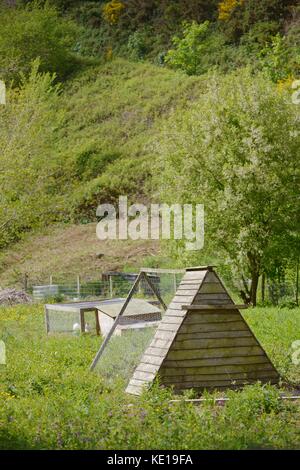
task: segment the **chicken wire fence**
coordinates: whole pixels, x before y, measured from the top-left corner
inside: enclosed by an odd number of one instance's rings
[[[48,282],[36,282],[32,281],[27,283],[26,290],[32,297],[35,302],[42,302],[53,301],[58,303],[68,301],[84,301],[122,297],[126,297],[130,289],[139,275],[135,273],[104,273],[101,279],[84,279],[79,276],[69,280],[65,279],[61,280],[54,277],[56,276],[50,276]],[[148,272],[148,276],[156,287],[162,296],[166,297],[166,300],[170,299],[176,291],[182,276],[181,270],[175,272],[154,273]],[[139,285],[138,292],[141,296],[151,296],[151,292],[146,282],[143,279]]]
[[[123,386],[124,390],[129,382],[145,351],[152,341],[157,329],[158,325],[145,328],[125,330],[120,336],[112,336],[110,339],[94,369],[107,383],[118,382]]]
[[[161,319],[162,314],[161,303],[167,304],[171,301],[183,275],[183,271],[178,272],[147,273],[147,277],[136,274],[112,273],[106,274],[104,278],[93,285],[93,290],[86,291],[82,283],[79,291],[78,284],[75,290],[70,289],[70,285],[66,289],[66,284],[52,284],[48,286],[38,286],[46,288],[36,300],[45,302],[45,320],[47,333],[66,333],[70,334],[91,333],[100,334],[105,337],[109,332],[129,293],[134,285],[134,295],[128,306],[124,315],[119,320],[118,330],[114,333],[119,336],[134,335],[133,330],[141,330],[155,327]],[[147,337],[146,333],[142,332],[140,339]],[[46,292],[51,295],[47,297],[42,297]]]
[[[79,311],[70,311],[64,310],[64,311],[53,309],[47,311],[46,322],[47,320],[47,333],[60,333],[69,334],[71,333],[76,335],[80,334],[81,330],[81,319]],[[96,331],[96,319],[94,311],[88,311],[84,313],[84,332],[87,333]]]
[[[127,309],[131,309],[131,303],[135,303],[135,298],[139,296],[141,286],[148,285],[148,289],[144,298],[153,303],[155,301],[160,307],[160,319],[163,318],[166,309],[177,288],[177,276],[175,286],[174,277],[172,288],[170,281],[171,274],[165,273],[160,273],[157,277],[159,282],[154,283],[149,272],[142,272],[131,287],[122,310],[119,313],[109,333],[102,344],[93,361],[91,369],[96,371],[107,382],[122,382],[123,388],[127,385],[134,371],[138,365],[145,351],[153,339],[158,327],[159,323],[154,321],[145,322],[142,314],[140,320],[130,325],[129,324],[117,334],[118,328],[126,315]],[[178,284],[182,277],[183,273],[180,273],[180,280],[178,275]]]

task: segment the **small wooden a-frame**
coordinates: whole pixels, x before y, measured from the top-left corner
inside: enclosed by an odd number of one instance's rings
[[[173,386],[175,391],[180,391],[192,388],[198,391],[217,389],[236,388],[259,381],[263,383],[277,384],[279,380],[279,375],[269,358],[243,318],[239,310],[242,306],[235,305],[212,266],[187,269],[178,289],[161,322],[150,345],[146,350],[127,387],[126,391],[132,394],[139,395],[145,387],[150,385],[158,375],[162,386]]]

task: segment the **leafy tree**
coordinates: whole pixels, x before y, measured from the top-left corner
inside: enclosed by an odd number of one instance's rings
[[[0,107],[0,248],[20,238],[24,232],[49,223],[64,215],[63,199],[60,195],[67,188],[68,172],[65,166],[67,162],[61,161],[57,146],[64,114],[60,108],[59,93],[59,87],[53,83],[55,77],[48,73],[42,75],[38,73],[38,66],[36,62],[28,79],[23,78],[20,88],[7,90],[7,105]],[[68,188],[71,182],[69,178]]]
[[[24,7],[12,8],[4,6],[0,6],[0,76],[7,81],[13,80],[18,81],[20,73],[26,74],[30,73],[32,61],[38,57],[40,60],[40,70],[43,71],[55,72],[59,78],[64,78],[71,70],[74,65],[74,56],[70,53],[70,48],[74,41],[76,32],[76,26],[71,22],[60,18],[55,8],[46,3],[43,5],[38,2],[33,2]]]
[[[223,46],[223,40],[221,36],[216,35],[212,35],[209,22],[207,21],[201,24],[194,22],[190,23],[183,23],[183,38],[176,36],[172,40],[174,48],[169,50],[165,58],[165,62],[173,68],[183,70],[189,75],[196,75],[206,72],[212,64],[210,61],[218,51],[221,46]]]
[[[174,202],[205,203],[207,245],[213,255],[225,256],[238,270],[245,282],[241,289],[244,299],[256,304],[258,280],[260,275],[268,270],[280,246],[281,257],[288,252],[293,234],[299,230],[299,151],[300,145],[299,122],[299,110],[292,103],[290,94],[285,92],[279,93],[278,89],[262,76],[254,77],[245,69],[224,78],[212,77],[205,93],[201,95],[199,102],[183,116],[178,116],[175,122],[170,122],[170,129],[160,149],[163,196]],[[247,278],[251,279],[248,293]]]
[[[293,47],[288,47],[288,37],[283,37],[278,34],[272,38],[271,44],[266,45],[261,51],[260,53],[262,68],[270,79],[275,82],[275,83],[289,78],[290,77],[297,77],[300,70],[300,53]]]

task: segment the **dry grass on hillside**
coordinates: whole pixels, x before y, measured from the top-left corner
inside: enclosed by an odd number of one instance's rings
[[[158,242],[150,241],[133,241],[129,240],[123,241],[113,240],[101,241],[96,238],[96,224],[92,223],[84,225],[53,226],[43,233],[34,235],[3,252],[0,258],[0,287],[23,286],[24,274],[28,273],[30,283],[47,282],[52,274],[54,282],[75,279],[76,274],[88,279],[97,279],[101,272],[108,270],[121,270],[127,267],[140,267],[145,257],[158,254],[159,248]]]

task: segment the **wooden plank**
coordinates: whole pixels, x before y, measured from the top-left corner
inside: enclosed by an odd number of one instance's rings
[[[199,290],[202,284],[202,280],[191,280],[183,278],[179,285],[180,286],[193,286],[198,288]]]
[[[236,357],[247,355],[264,355],[264,351],[258,346],[242,346],[238,347],[229,347],[209,349],[185,350],[175,350],[171,349],[168,353],[167,358],[169,360],[177,360],[213,358]],[[161,349],[157,349],[157,352],[153,347],[153,351],[148,354],[161,355],[165,354],[165,350]]]
[[[230,338],[208,339],[197,339],[185,340],[181,341],[176,338],[171,350],[185,350],[202,349],[206,348],[206,349],[226,347],[249,346],[257,346],[258,344],[253,336],[246,338]],[[156,340],[159,341],[164,341],[162,340]]]
[[[253,337],[253,335],[250,331],[245,329],[246,330],[239,331],[241,330],[235,331],[229,331],[223,332],[225,331],[217,332],[204,332],[188,333],[184,333],[178,332],[177,337],[178,341],[190,339],[190,340],[195,339],[211,339],[224,338],[247,337]],[[172,331],[173,336],[174,338],[174,334]],[[165,333],[169,334],[169,332]]]
[[[80,321],[81,333],[85,333],[85,323],[84,310],[80,309]]]
[[[173,316],[182,317],[182,318],[186,316],[186,311],[182,310],[181,308],[177,310],[175,309],[171,309],[169,308],[163,318],[170,317],[168,316]]]
[[[190,271],[186,272],[183,278],[183,280],[193,280],[202,281],[204,278],[207,272],[208,271],[202,270],[204,271]]]
[[[180,288],[182,289],[177,289],[176,296],[188,296],[192,295],[195,296],[197,294],[198,290],[198,288],[188,289]],[[184,285],[183,287],[185,287]]]
[[[188,295],[184,296],[176,295],[172,300],[172,304],[174,303],[187,304],[192,303],[194,299],[195,296],[193,295]]]
[[[149,372],[145,372],[138,370],[136,370],[133,375],[133,379],[136,380],[134,379],[142,380],[148,382],[152,382],[154,379],[156,374],[154,373]]]
[[[188,389],[192,389],[196,392],[201,392],[201,394],[204,390],[211,391],[217,390],[224,391],[229,389],[232,390],[239,390],[245,386],[245,385],[249,385],[249,383],[245,384],[246,383],[240,383],[242,384],[221,385],[215,386],[217,385],[210,386],[212,385],[208,385],[204,387],[202,386],[190,386],[190,384],[187,386],[181,385],[180,387],[176,386],[172,386],[172,389],[175,394],[178,393],[180,394],[183,390]],[[270,379],[272,380],[263,381],[261,382],[273,385],[274,385],[278,384],[278,380],[274,379],[276,380]],[[254,383],[257,381],[253,381],[250,383]]]
[[[228,305],[230,301],[228,300],[230,299],[198,299],[200,298],[196,299],[195,298],[194,303],[197,305],[201,305],[199,306],[206,305],[210,305],[221,306],[225,303]],[[229,304],[233,305],[235,304],[231,303]]]
[[[158,274],[185,274],[185,269],[172,269],[154,268],[141,268],[140,271],[147,273],[153,274],[157,273]]]
[[[183,310],[200,310],[198,311],[206,310],[210,311],[211,310],[235,310],[248,309],[248,305],[240,304],[241,305],[229,304],[224,304],[216,305],[208,304],[204,305],[196,304],[191,305],[183,304],[182,307]]]
[[[226,364],[209,366],[195,367],[161,367],[159,371],[159,375],[164,376],[172,376],[191,375],[190,372],[191,370],[193,375],[202,375],[229,374],[248,373],[256,371],[275,371],[271,363],[253,363],[251,364],[238,364],[228,365]]]
[[[184,322],[184,325],[203,323],[210,323],[221,322],[225,323],[235,321],[240,321],[241,319],[240,313],[236,311],[237,312],[230,313],[232,312],[220,313],[213,312],[211,313],[203,313],[200,310],[198,315],[196,312],[187,315]]]
[[[193,266],[185,268],[186,272],[193,271],[205,271],[205,272],[209,271],[213,271],[213,269],[217,266],[213,265],[205,265],[201,266]]]
[[[159,356],[160,357],[164,358],[166,355],[168,351],[168,348],[157,347],[153,347],[150,345],[147,349],[146,351],[147,355]]]
[[[126,389],[126,393],[128,393],[134,395],[141,395],[142,391],[142,387],[139,387],[132,385],[130,382]]]
[[[159,366],[161,365],[163,361],[163,357],[159,356],[155,356],[148,354],[147,349],[141,360],[142,363],[147,364]]]
[[[232,302],[229,295],[226,293],[204,293],[202,294],[201,293],[197,294],[196,299],[197,300],[198,298],[202,300],[227,300],[231,302],[222,302],[225,303],[232,303]]]
[[[160,348],[169,348],[171,346],[173,339],[157,339],[155,337],[151,343],[151,347]]]
[[[180,333],[189,333],[200,332],[227,331],[244,330],[248,330],[246,324],[242,321],[238,321],[234,322],[229,322],[225,323],[215,322],[202,324],[188,325],[183,324],[180,329]],[[160,324],[159,328],[165,327],[167,330],[167,325]]]
[[[220,283],[210,283],[207,282],[203,283],[199,292],[199,294],[202,293],[226,293],[226,291]]]
[[[95,319],[96,331],[96,335],[99,336],[100,336],[101,332],[100,324],[99,319],[99,315],[97,309],[95,312]]]
[[[161,319],[160,325],[163,324],[174,324],[181,325],[182,322],[185,317],[185,315],[180,315],[178,314],[177,316],[165,315],[162,320]]]
[[[174,310],[179,310],[181,311],[182,310],[181,306],[182,308],[182,304],[180,303],[175,303],[171,302],[168,307],[168,311],[169,309]]]
[[[190,382],[196,383],[201,382],[212,382],[227,381],[234,382],[244,380],[255,380],[276,379],[279,375],[274,371],[254,371],[250,372],[241,372],[234,374],[216,374],[204,375],[206,374],[197,375],[196,373],[191,375],[182,375],[172,376],[160,375],[161,381],[165,384],[172,384]],[[149,379],[150,381],[154,379]]]
[[[147,372],[156,374],[158,372],[159,368],[159,366],[151,364],[149,364],[141,362],[136,369],[136,371]]]
[[[130,384],[131,385],[136,386],[142,388],[148,385],[149,385],[148,381],[132,378],[131,377]]]
[[[159,331],[170,331],[177,332],[178,330],[178,325],[174,324],[167,323],[163,323],[161,322],[159,326]],[[182,329],[182,326],[181,327]]]
[[[199,289],[199,284],[186,283],[184,284],[180,283],[177,289],[177,292],[186,291],[186,292],[195,291],[195,294]],[[189,295],[188,293],[187,295]]]
[[[242,379],[237,380],[220,380],[210,381],[204,382],[206,381],[200,382],[196,381],[176,383],[176,389],[180,389],[193,388],[198,389],[198,388],[202,389],[216,387],[216,388],[223,387],[231,388],[231,386],[244,385],[256,383],[257,379],[247,379],[249,380]],[[263,382],[263,383],[267,383],[274,384],[278,383],[278,379],[268,378],[263,378],[259,380]],[[174,385],[171,383],[162,382],[165,386],[169,386]]]
[[[219,366],[233,365],[256,364],[270,364],[270,362],[265,355],[245,355],[247,356],[233,357],[213,358],[191,359],[185,360],[187,359],[177,360],[171,360],[167,357],[163,363],[163,367],[196,367]]]
[[[154,339],[172,339],[172,341],[175,337],[176,336],[176,332],[174,331],[163,331],[159,328],[156,332],[154,336]]]

